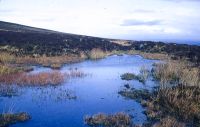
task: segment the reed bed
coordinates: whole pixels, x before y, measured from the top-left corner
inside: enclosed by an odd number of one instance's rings
[[[71,71],[64,73],[59,72],[61,71],[44,72],[31,74],[23,72],[16,73],[12,73],[1,75],[0,76],[0,83],[3,84],[8,84],[25,85],[43,85],[41,86],[48,85],[57,85],[61,84],[70,78],[81,77],[85,76],[85,75],[82,71],[76,70],[69,70]]]
[[[200,68],[198,67],[193,66],[192,64],[186,61],[174,61],[170,60],[165,63],[162,63],[156,64],[155,68],[153,70],[153,74],[156,79],[159,80],[162,86],[165,87],[169,86],[171,84],[180,84],[186,86],[200,86]]]

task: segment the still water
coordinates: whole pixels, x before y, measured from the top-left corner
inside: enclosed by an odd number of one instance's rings
[[[16,92],[15,96],[0,96],[0,111],[3,112],[9,111],[14,112],[28,112],[31,116],[31,120],[24,123],[19,123],[11,126],[14,127],[81,127],[85,127],[83,119],[85,115],[90,115],[98,113],[105,113],[110,114],[118,112],[124,112],[129,114],[133,117],[132,121],[136,124],[141,124],[146,121],[146,117],[143,113],[144,110],[141,105],[137,102],[132,100],[126,99],[118,94],[118,90],[119,91],[124,88],[124,84],[129,83],[131,84],[131,87],[138,89],[150,89],[156,85],[150,78],[145,85],[135,80],[131,81],[125,81],[121,80],[120,75],[127,72],[132,72],[138,74],[141,67],[144,66],[150,69],[154,63],[159,61],[153,60],[149,60],[137,55],[124,55],[120,56],[114,55],[96,61],[92,60],[88,60],[78,63],[65,65],[61,69],[62,72],[66,72],[73,68],[83,71],[87,76],[80,78],[73,78],[58,86],[38,87],[31,87],[15,88]],[[34,67],[33,73],[37,73],[47,71],[52,71],[51,69],[42,67]]]

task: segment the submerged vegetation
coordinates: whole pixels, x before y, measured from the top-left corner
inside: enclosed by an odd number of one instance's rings
[[[18,122],[24,122],[30,119],[31,118],[27,113],[21,112],[23,113],[12,114],[14,113],[8,113],[0,114],[0,127],[6,127],[12,124],[14,124]]]
[[[133,124],[130,116],[124,113],[117,113],[113,115],[108,115],[101,113],[91,116],[85,116],[84,120],[87,125],[94,127],[94,126],[97,127],[101,127],[99,126],[104,127],[131,127]]]

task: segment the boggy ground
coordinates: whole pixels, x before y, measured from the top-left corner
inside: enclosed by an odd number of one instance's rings
[[[159,81],[160,86],[159,86],[152,91],[142,90],[138,90],[125,86],[125,88],[118,93],[123,96],[131,99],[138,100],[146,109],[145,113],[148,118],[148,122],[142,126],[168,127],[183,127],[192,126],[196,127],[200,126],[200,101],[199,103],[200,97],[200,76],[199,78],[200,73],[199,68],[192,65],[192,64],[185,61],[169,61],[166,63],[160,63],[156,65],[152,70],[152,75],[155,80]]]

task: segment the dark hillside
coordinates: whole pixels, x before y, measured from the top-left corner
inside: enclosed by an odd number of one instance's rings
[[[136,41],[116,40],[87,36],[71,34],[36,28],[22,25],[5,22],[0,21],[0,51],[6,51],[20,56],[27,55],[44,55],[51,56],[67,54],[77,54],[81,52],[86,52],[90,51],[94,48],[98,48],[104,51],[121,50],[129,50],[131,49],[145,52],[156,53],[164,53],[172,55],[176,58],[188,58],[190,61],[200,63],[200,46],[192,45],[181,44],[169,43],[158,42],[144,41]],[[128,45],[123,45],[124,41],[128,43]]]
[[[94,48],[99,48],[103,50],[109,50],[120,49],[123,47],[118,44],[113,43],[108,39],[78,35],[69,34],[47,30],[30,27],[9,23],[4,22],[0,22],[0,42],[1,50],[12,52],[19,55],[28,55],[37,54],[41,55],[45,54],[49,56],[65,54],[70,53],[77,53],[80,51],[88,51]]]

